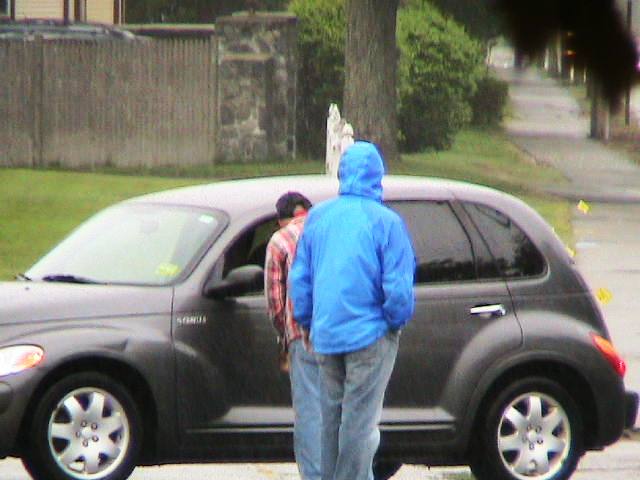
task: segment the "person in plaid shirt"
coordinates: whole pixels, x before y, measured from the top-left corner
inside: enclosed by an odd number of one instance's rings
[[[265,293],[269,314],[278,333],[280,342],[288,356],[288,370],[290,378],[293,408],[295,413],[294,436],[294,453],[302,480],[320,480],[321,476],[320,446],[321,442],[321,417],[319,368],[314,354],[306,349],[302,330],[294,319],[292,304],[288,294],[287,281],[295,253],[298,240],[302,233],[307,212],[311,206],[310,201],[298,192],[287,192],[278,199],[276,207],[280,229],[274,233],[267,246],[265,266]]]

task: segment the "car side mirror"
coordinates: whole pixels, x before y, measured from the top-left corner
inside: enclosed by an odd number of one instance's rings
[[[251,264],[236,268],[230,271],[224,279],[220,280],[208,280],[204,287],[204,295],[208,297],[217,298],[222,298],[239,296],[243,294],[260,290],[264,288],[264,271],[262,267]]]

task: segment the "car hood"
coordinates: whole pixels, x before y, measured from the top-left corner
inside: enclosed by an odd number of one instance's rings
[[[81,319],[121,316],[159,314],[170,314],[171,310],[173,291],[173,287],[145,287],[36,282],[0,282],[0,324],[9,324],[52,320]]]

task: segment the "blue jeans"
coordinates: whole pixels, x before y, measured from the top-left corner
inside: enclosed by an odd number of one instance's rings
[[[322,480],[373,480],[372,463],[381,438],[378,426],[381,416],[385,391],[394,366],[399,344],[399,332],[388,332],[385,336],[364,349],[344,354],[330,355],[317,355],[320,365],[320,372],[322,380],[322,414],[323,418],[322,439]]]
[[[319,369],[317,360],[313,354],[306,351],[302,340],[295,340],[289,345],[290,361],[290,376],[293,408],[295,413],[294,432],[294,453],[302,480],[321,480],[321,457],[320,453],[322,420],[321,416],[320,383]]]

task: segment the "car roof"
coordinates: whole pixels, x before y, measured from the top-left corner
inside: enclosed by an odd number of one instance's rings
[[[222,181],[213,183],[179,188],[145,195],[128,200],[123,203],[144,203],[194,207],[225,212],[231,222],[240,225],[253,222],[260,217],[265,218],[275,215],[275,203],[282,194],[288,191],[297,191],[308,197],[313,204],[337,196],[339,184],[337,179],[326,175],[293,175],[285,176]],[[403,200],[422,200],[445,201],[455,200],[483,204],[496,209],[512,218],[521,229],[547,254],[553,249],[555,256],[567,254],[564,246],[547,222],[532,208],[520,199],[489,187],[460,181],[429,177],[388,175],[383,178],[384,201]]]
[[[297,191],[305,195],[314,203],[336,196],[338,192],[338,180],[326,175],[297,175],[224,181],[207,184],[179,188],[146,195],[134,198],[128,201],[189,206],[204,208],[215,208],[227,212],[231,217],[258,210],[272,210],[278,198],[287,191]],[[450,200],[456,197],[462,199],[473,199],[480,202],[483,198],[487,199],[487,203],[494,204],[501,198],[510,196],[484,186],[450,180],[426,177],[388,175],[383,178],[384,200],[389,201],[402,199],[407,200],[429,199],[434,200]]]

